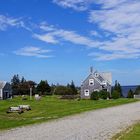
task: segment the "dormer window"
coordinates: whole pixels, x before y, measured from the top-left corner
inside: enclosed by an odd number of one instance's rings
[[[94,79],[89,79],[89,84],[90,86],[94,85]]]
[[[95,77],[98,77],[100,75],[97,73],[95,73]]]

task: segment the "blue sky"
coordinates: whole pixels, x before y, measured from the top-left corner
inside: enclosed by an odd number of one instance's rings
[[[11,77],[15,74],[23,76],[27,79],[33,80],[37,82],[41,80],[48,80],[50,84],[55,83],[65,84],[74,80],[76,85],[80,85],[81,81],[85,79],[89,72],[89,67],[91,66],[101,72],[107,71],[112,72],[113,77],[113,81],[118,80],[123,85],[131,85],[140,84],[140,8],[140,0],[76,0],[78,1],[72,0],[0,0],[0,57],[1,61],[0,76],[0,80],[10,81]]]

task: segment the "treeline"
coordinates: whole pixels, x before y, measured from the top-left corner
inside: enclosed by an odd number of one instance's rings
[[[56,84],[58,85],[53,85],[55,84],[49,85],[50,84],[46,81],[48,80],[41,80],[38,84],[35,82],[31,80],[27,80],[23,77],[19,78],[21,77],[18,75],[14,75],[12,79],[11,78],[11,83],[12,87],[13,95],[29,95],[30,91],[30,88],[32,88],[32,94],[47,95],[77,95],[78,93],[78,89],[75,85],[73,81],[69,84],[67,84],[67,86]]]
[[[129,91],[127,95],[127,98],[133,98],[135,94],[136,95],[140,95],[140,86],[137,86],[136,90],[134,92],[131,88]]]

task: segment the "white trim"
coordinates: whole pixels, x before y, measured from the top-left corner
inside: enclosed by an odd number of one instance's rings
[[[0,98],[3,99],[3,89],[0,89]]]
[[[96,72],[95,75],[95,77],[98,77],[99,75],[100,74]]]
[[[87,96],[89,96],[89,89],[85,89],[84,91],[84,95]]]
[[[89,79],[89,86],[93,86],[94,84],[94,79]]]

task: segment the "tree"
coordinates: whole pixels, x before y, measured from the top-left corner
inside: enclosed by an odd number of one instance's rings
[[[19,88],[20,84],[20,79],[18,73],[16,76],[15,74],[11,80],[11,83],[13,95],[19,95],[20,93],[20,86]]]
[[[120,98],[120,94],[117,90],[113,90],[112,97],[113,99],[117,99]]]
[[[73,81],[72,81],[70,85],[71,91],[72,89],[72,94],[74,95],[78,94],[77,90]]]
[[[115,83],[115,87],[114,85],[113,92],[114,90],[117,91],[120,95],[120,97],[123,97],[122,91],[120,83],[116,80]]]
[[[70,87],[64,86],[57,86],[54,93],[56,95],[72,95],[72,89]]]
[[[95,91],[91,93],[90,99],[93,100],[99,100],[99,92],[97,91]]]
[[[137,95],[139,95],[140,93],[140,86],[137,86],[137,87],[134,94]]]
[[[37,91],[41,93],[43,95],[44,95],[51,92],[51,88],[48,83],[49,82],[41,80],[39,84],[37,86]]]
[[[134,96],[134,94],[132,90],[130,89],[128,93],[127,98],[133,98]]]
[[[22,76],[21,83],[22,83],[26,82],[25,78]]]
[[[99,92],[99,97],[102,99],[107,99],[108,98],[110,93],[106,91],[102,90]]]

